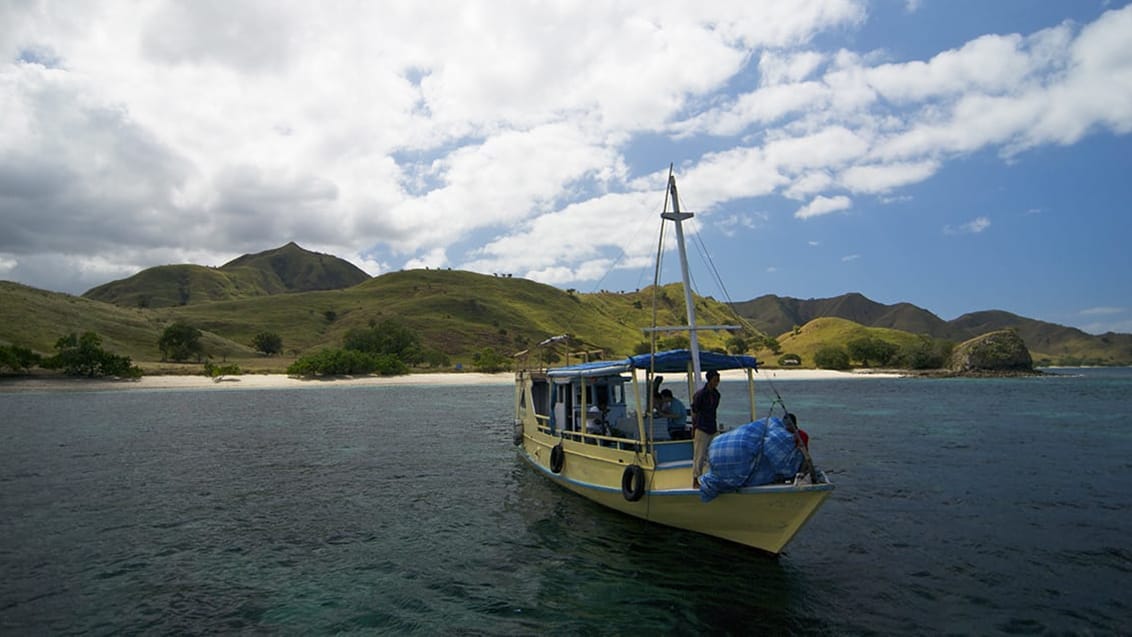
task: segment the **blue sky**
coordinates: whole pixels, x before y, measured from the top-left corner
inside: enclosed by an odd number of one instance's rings
[[[1132,185],[1132,8],[1127,1],[814,0],[805,2],[634,3],[484,2],[291,3],[289,2],[24,2],[0,6],[0,278],[72,294],[157,264],[215,264],[291,242],[351,260],[371,274],[425,266],[508,273],[582,291],[633,289],[649,283],[668,166],[674,163],[683,202],[727,287],[719,290],[693,253],[697,292],[740,302],[765,294],[817,299],[857,291],[881,303],[911,302],[946,319],[989,308],[1093,331],[1132,332],[1132,259],[1126,246]]]

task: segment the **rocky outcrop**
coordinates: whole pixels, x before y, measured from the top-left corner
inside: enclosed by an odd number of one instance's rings
[[[1008,329],[987,333],[964,342],[954,348],[947,367],[949,371],[962,374],[1001,373],[1030,373],[1034,372],[1032,357],[1023,340],[1014,330]]]

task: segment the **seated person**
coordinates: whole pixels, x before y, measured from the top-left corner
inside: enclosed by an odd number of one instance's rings
[[[668,437],[673,440],[681,440],[690,439],[691,435],[686,426],[687,411],[685,406],[680,400],[675,398],[671,390],[666,388],[660,392],[660,402],[658,406],[658,412],[660,416],[666,419]]]
[[[809,438],[808,434],[797,426],[797,419],[794,413],[786,413],[783,419],[783,423],[788,432],[796,436],[796,441],[801,448],[808,450],[808,442]]]
[[[586,421],[586,433],[591,434],[602,435],[606,434],[605,420],[601,411],[597,406],[591,406],[588,410]]]

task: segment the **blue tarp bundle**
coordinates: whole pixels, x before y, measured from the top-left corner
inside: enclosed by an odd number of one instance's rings
[[[801,451],[797,449],[793,434],[787,431],[780,419],[773,417],[759,419],[718,435],[714,438],[709,449],[710,470],[700,477],[701,500],[707,502],[721,494],[737,490],[742,487],[760,485],[792,479],[800,469],[803,459]]]

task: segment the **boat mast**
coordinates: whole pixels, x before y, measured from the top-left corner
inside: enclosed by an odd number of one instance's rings
[[[673,221],[675,225],[677,244],[679,254],[689,333],[690,348],[692,353],[693,372],[696,386],[701,386],[701,372],[700,355],[694,305],[686,252],[682,221],[693,217],[694,213],[681,213],[675,177],[671,166],[668,186],[673,208],[672,212],[662,212],[662,218]]]

